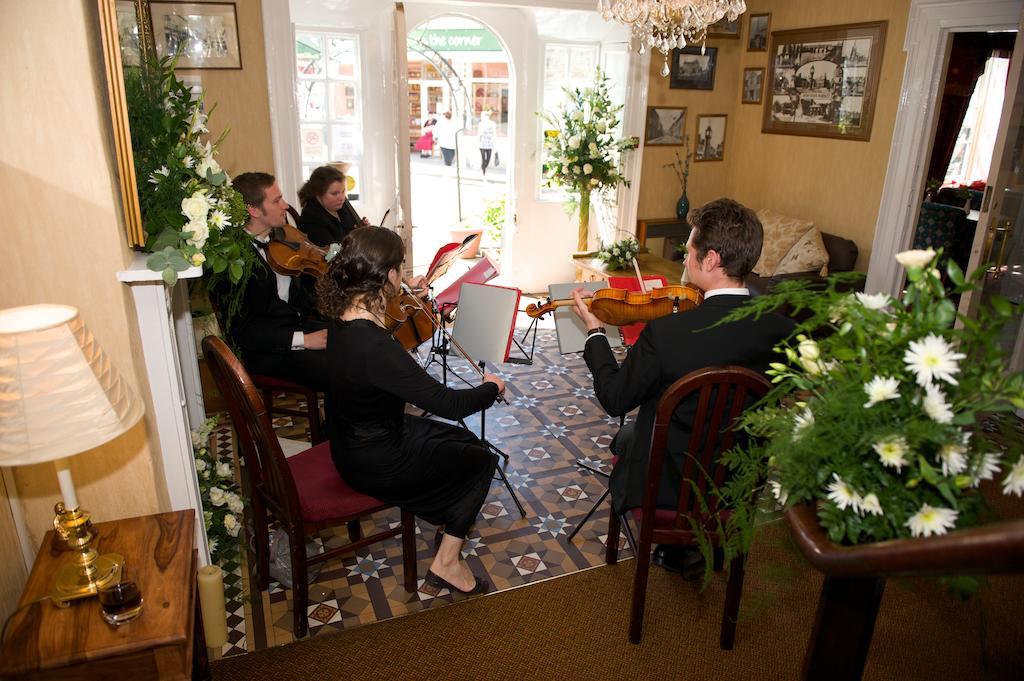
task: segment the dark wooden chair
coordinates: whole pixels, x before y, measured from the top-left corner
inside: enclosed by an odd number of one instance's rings
[[[286,459],[283,454],[259,391],[241,364],[224,342],[215,336],[207,336],[201,343],[213,375],[227,402],[238,440],[238,449],[244,462],[243,483],[251,502],[246,507],[254,534],[256,573],[259,590],[267,589],[269,582],[269,544],[268,515],[272,515],[289,536],[293,589],[293,632],[298,639],[307,633],[308,565],[326,561],[398,535],[402,536],[405,590],[412,593],[417,589],[415,527],[412,513],[402,510],[400,525],[365,537],[358,530],[358,520],[391,507],[387,504],[351,489],[339,475],[331,459],[329,442],[321,443]],[[316,555],[306,557],[307,536],[341,525],[349,526],[351,542]]]
[[[726,482],[727,468],[718,462],[719,454],[730,449],[734,443],[733,424],[745,408],[767,394],[771,386],[766,378],[754,371],[736,366],[698,369],[680,378],[668,388],[659,400],[653,433],[643,506],[620,515],[613,512],[609,514],[609,529],[606,547],[606,563],[613,564],[617,561],[620,526],[625,524],[628,538],[633,536],[629,529],[630,516],[639,527],[634,548],[636,559],[629,636],[632,643],[639,643],[641,639],[652,544],[696,546],[697,542],[693,528],[695,523],[706,529],[715,548],[715,570],[723,568],[717,529],[720,523],[724,525],[732,511],[720,507],[720,500],[714,491]],[[679,404],[696,393],[697,403],[679,493],[679,500],[676,509],[656,508],[656,500],[667,450],[669,427]],[[720,637],[720,647],[725,650],[732,649],[744,575],[745,555],[731,560]]]

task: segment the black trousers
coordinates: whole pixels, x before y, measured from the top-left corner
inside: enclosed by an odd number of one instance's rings
[[[454,504],[448,508],[445,514],[446,519],[444,533],[461,539],[465,538],[474,523],[487,497],[497,463],[497,456],[483,445],[465,445],[478,451],[479,456],[488,458],[489,462],[482,474],[477,479],[475,485],[460,499]]]
[[[492,154],[493,149],[488,149],[480,148],[481,164],[481,169],[483,174],[486,174],[487,167],[489,166]]]
[[[455,149],[451,149],[443,147],[440,147],[444,163],[447,166],[451,166],[455,156]]]

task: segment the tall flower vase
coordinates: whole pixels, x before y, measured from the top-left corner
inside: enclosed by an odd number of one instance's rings
[[[676,214],[678,219],[685,220],[689,210],[690,206],[688,198],[684,192],[679,199],[676,206]]]
[[[589,235],[590,203],[590,191],[581,191],[580,196],[578,212],[578,245],[577,250],[582,253],[588,249]]]

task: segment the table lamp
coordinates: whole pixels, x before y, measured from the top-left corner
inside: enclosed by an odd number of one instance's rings
[[[50,598],[59,605],[96,594],[100,588],[119,581],[123,557],[117,554],[100,555],[90,545],[96,537],[88,512],[79,508],[69,465],[69,457],[96,448],[129,430],[143,414],[142,405],[117,373],[79,317],[76,307],[45,304],[0,310],[0,467],[54,462],[63,500],[55,505],[54,529],[76,554],[73,561],[61,566]]]

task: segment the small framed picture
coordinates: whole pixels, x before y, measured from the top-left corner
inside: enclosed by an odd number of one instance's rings
[[[696,139],[694,161],[722,161],[724,157],[724,151],[727,114],[704,114],[697,116],[696,132],[695,141]]]
[[[768,39],[770,28],[770,14],[766,13],[764,14],[751,14],[749,18],[749,30],[747,51],[755,52],[768,50]]]
[[[153,37],[158,57],[177,56],[176,69],[242,69],[235,3],[218,3],[170,2],[151,0],[150,9]]]
[[[738,17],[731,21],[724,17],[707,28],[707,37],[738,39],[740,34],[740,18]]]
[[[714,82],[717,57],[717,47],[705,47],[703,55],[700,47],[685,47],[681,49],[675,48],[672,53],[672,66],[670,74],[670,89],[686,89],[713,90]]]
[[[743,74],[743,85],[741,102],[745,104],[761,104],[762,98],[765,68],[745,68]]]
[[[645,130],[645,146],[682,146],[685,133],[686,107],[672,107],[648,106],[647,111]]]

